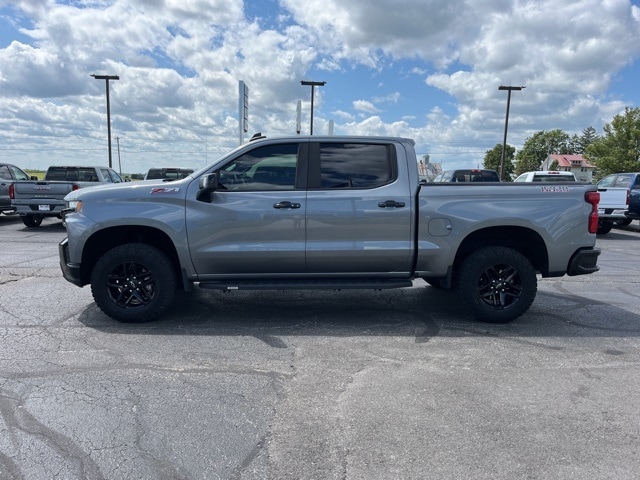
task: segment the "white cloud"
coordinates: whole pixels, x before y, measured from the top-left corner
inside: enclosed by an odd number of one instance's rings
[[[357,100],[353,101],[353,107],[357,110],[362,112],[371,113],[375,113],[379,110],[370,102],[365,100]]]
[[[35,162],[46,161],[40,147],[68,159],[78,150],[102,156],[106,145],[104,83],[91,79],[90,73],[118,74],[121,80],[111,83],[112,125],[134,167],[142,169],[150,162],[198,159],[222,152],[237,144],[237,82],[242,78],[250,87],[250,129],[275,135],[294,131],[296,102],[303,99],[304,123],[308,123],[309,89],[300,85],[301,78],[331,79],[325,88],[316,90],[315,120],[322,131],[335,115],[337,133],[378,133],[414,136],[423,148],[465,155],[471,139],[479,152],[501,140],[506,94],[496,89],[500,84],[526,85],[527,89],[513,94],[509,142],[517,145],[536,130],[555,128],[578,130],[608,121],[625,107],[625,99],[611,90],[621,72],[640,57],[640,10],[628,0],[523,1],[517,0],[377,0],[373,2],[301,2],[285,0],[263,3],[274,22],[247,17],[242,0],[118,0],[57,3],[53,0],[30,0],[4,7],[0,1],[0,19],[14,15],[6,26],[22,25],[15,39],[0,36],[0,154],[18,148]]]

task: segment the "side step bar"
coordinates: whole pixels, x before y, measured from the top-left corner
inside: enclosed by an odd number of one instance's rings
[[[231,290],[279,290],[302,289],[327,289],[331,290],[352,289],[389,289],[411,287],[413,284],[410,279],[321,279],[309,280],[297,279],[295,280],[289,279],[287,280],[248,280],[216,282],[207,281],[199,284],[200,288],[206,289]]]

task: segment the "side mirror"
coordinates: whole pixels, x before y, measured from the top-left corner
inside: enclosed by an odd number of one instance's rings
[[[212,193],[219,188],[218,177],[218,173],[213,173],[202,176],[199,180],[199,190],[196,196],[197,200],[211,203],[212,199]]]
[[[207,191],[211,192],[217,190],[219,186],[218,179],[218,173],[213,173],[202,176],[199,181],[199,189],[202,191]]]

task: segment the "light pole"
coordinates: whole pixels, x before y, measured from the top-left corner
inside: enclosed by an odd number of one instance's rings
[[[108,143],[109,168],[112,168],[112,159],[111,136],[110,108],[109,85],[109,80],[119,80],[119,76],[115,75],[101,75],[91,74],[92,77],[97,80],[106,80],[106,95],[107,115]]]
[[[502,85],[497,89],[502,90],[507,90],[508,92],[504,134],[500,167],[500,180],[503,181],[504,180],[505,160],[505,156],[507,135],[508,123],[510,104],[511,95],[511,91],[515,90],[519,91],[527,87],[524,86],[504,86]]]
[[[314,92],[315,86],[323,86],[327,83],[324,81],[319,82],[317,81],[305,81],[301,81],[301,85],[307,86],[311,86],[311,104],[310,127],[310,135],[313,135],[313,120],[314,100]]]

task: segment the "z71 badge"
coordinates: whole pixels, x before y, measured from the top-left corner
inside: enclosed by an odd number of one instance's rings
[[[165,193],[170,194],[177,193],[181,190],[180,189],[179,187],[171,187],[173,188],[165,187],[156,187],[152,188],[150,193],[153,194],[158,194]]]

